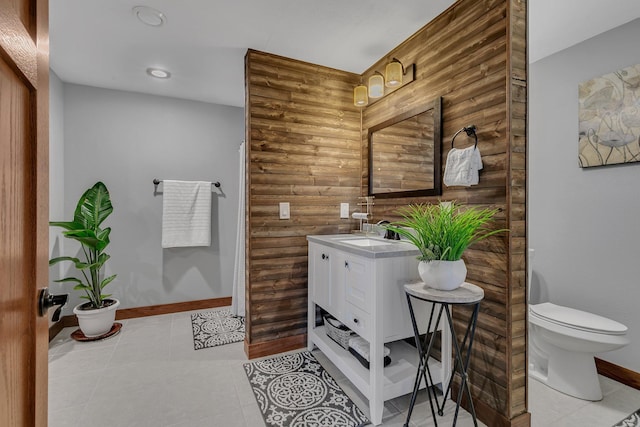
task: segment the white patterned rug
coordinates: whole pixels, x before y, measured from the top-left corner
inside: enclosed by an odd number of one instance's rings
[[[638,410],[616,424],[612,427],[636,427],[640,426],[640,409],[638,409]]]
[[[313,426],[356,427],[366,425],[369,421],[363,413],[343,391],[336,382],[320,364],[310,352],[290,354],[243,365],[266,424],[270,427],[309,427]]]
[[[244,340],[245,332],[245,323],[244,318],[232,315],[229,309],[192,314],[191,316],[194,344],[195,351],[196,350],[237,342]]]

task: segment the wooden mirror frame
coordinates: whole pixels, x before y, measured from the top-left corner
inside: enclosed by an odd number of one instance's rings
[[[368,133],[368,195],[378,198],[394,198],[407,197],[430,196],[437,196],[442,194],[442,161],[441,157],[442,149],[442,97],[437,97],[431,105],[415,108],[369,128]],[[434,143],[433,182],[433,188],[427,189],[419,189],[403,191],[373,193],[373,173],[374,169],[373,164],[373,136],[375,132],[381,130],[432,109],[433,109],[434,130],[433,139]]]

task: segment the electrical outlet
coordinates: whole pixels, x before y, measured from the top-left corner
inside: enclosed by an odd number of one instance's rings
[[[290,206],[289,202],[280,202],[279,205],[279,218],[282,219],[290,219]]]
[[[340,218],[349,218],[349,203],[340,203]]]

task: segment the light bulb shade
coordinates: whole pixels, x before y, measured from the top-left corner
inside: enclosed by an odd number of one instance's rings
[[[367,87],[364,85],[360,85],[354,88],[354,105],[359,107],[363,107],[367,105],[368,103]]]
[[[384,79],[382,75],[377,73],[369,77],[369,89],[368,96],[371,98],[381,98],[384,94]]]
[[[385,83],[387,87],[396,87],[402,85],[403,73],[403,68],[402,64],[398,61],[394,60],[388,64],[385,69],[385,79],[386,83]]]

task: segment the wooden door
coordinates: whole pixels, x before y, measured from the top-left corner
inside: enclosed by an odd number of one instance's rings
[[[37,302],[38,287],[45,287],[48,280],[48,76],[48,0],[0,0],[0,427],[47,426],[48,322],[47,317],[38,317]]]

